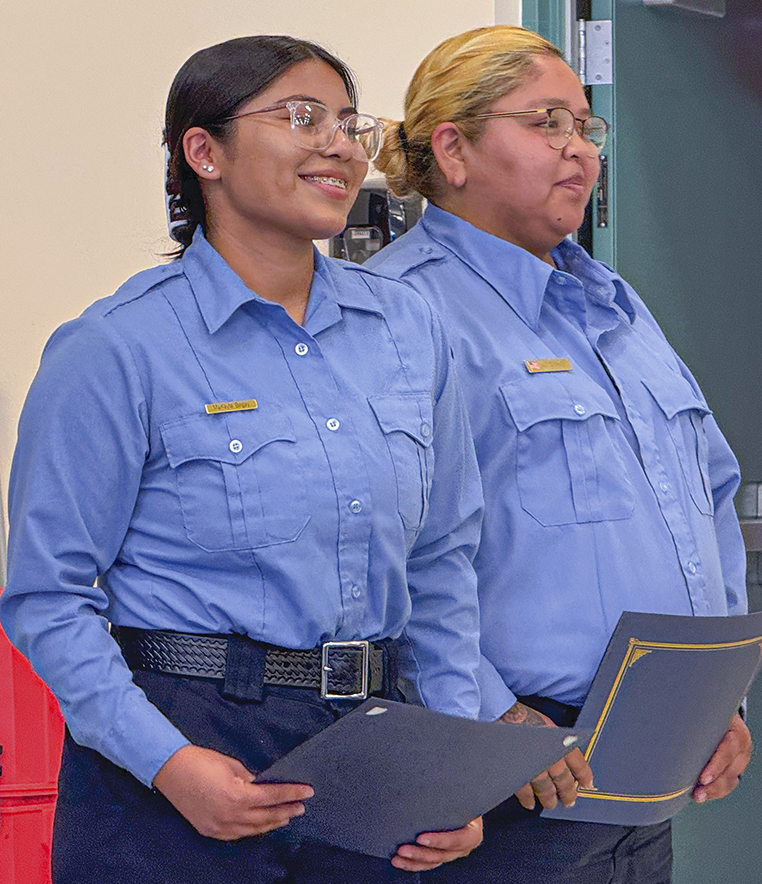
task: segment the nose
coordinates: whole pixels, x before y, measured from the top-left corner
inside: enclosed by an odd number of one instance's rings
[[[594,159],[597,164],[599,163],[600,150],[590,141],[583,137],[579,127],[575,123],[572,133],[563,149],[563,154],[568,158],[578,157],[589,160]]]
[[[343,160],[356,159],[360,159],[367,163],[367,158],[364,150],[362,146],[359,142],[350,140],[345,131],[342,125],[338,123],[335,128],[331,142],[320,152],[328,156],[335,156]]]

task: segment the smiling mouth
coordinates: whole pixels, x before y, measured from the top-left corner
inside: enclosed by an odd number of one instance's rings
[[[574,176],[557,182],[557,186],[563,186],[582,187],[585,185],[585,181],[580,177]]]
[[[338,187],[346,191],[348,187],[348,182],[342,179],[330,176],[310,175],[306,175],[304,176],[299,176],[304,180]]]

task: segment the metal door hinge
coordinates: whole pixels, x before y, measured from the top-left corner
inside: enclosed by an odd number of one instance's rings
[[[613,53],[612,20],[602,20],[588,21],[580,18],[577,23],[577,72],[583,85],[604,85],[613,83]]]

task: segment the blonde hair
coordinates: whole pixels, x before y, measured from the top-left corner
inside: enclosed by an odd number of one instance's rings
[[[405,118],[402,123],[386,119],[382,147],[374,165],[386,175],[388,187],[398,196],[404,197],[416,192],[429,199],[435,196],[441,185],[440,172],[431,150],[431,136],[435,127],[446,120],[456,122],[465,136],[474,141],[483,131],[484,121],[471,119],[473,115],[484,111],[495,101],[519,87],[533,75],[535,57],[540,56],[564,57],[558,48],[534,32],[515,26],[500,25],[471,30],[443,41],[420,64],[408,88],[405,99]]]

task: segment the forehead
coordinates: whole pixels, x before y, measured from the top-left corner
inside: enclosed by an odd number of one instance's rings
[[[520,86],[496,101],[493,106],[492,110],[523,110],[537,107],[562,106],[568,107],[576,113],[589,110],[589,106],[584,90],[578,77],[564,61],[556,57],[548,56],[537,56],[534,61],[533,72]]]
[[[253,110],[291,99],[310,99],[319,101],[335,111],[346,109],[349,104],[349,97],[345,86],[339,74],[329,64],[317,59],[310,59],[296,63],[279,77],[265,90],[249,102],[242,110]]]

